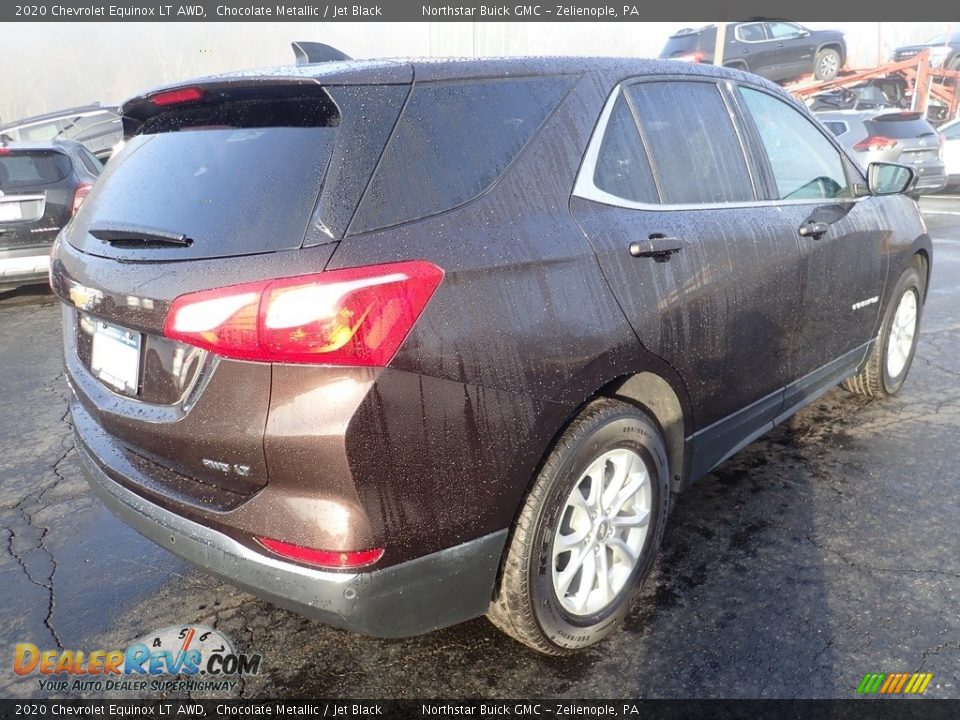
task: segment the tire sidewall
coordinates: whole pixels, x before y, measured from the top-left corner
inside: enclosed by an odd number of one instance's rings
[[[666,451],[658,429],[639,413],[619,412],[599,417],[595,428],[586,434],[571,448],[553,476],[537,523],[531,556],[529,585],[538,626],[551,642],[562,648],[573,649],[593,644],[610,632],[628,611],[644,579],[652,567],[663,533],[669,503],[669,477]],[[607,608],[591,616],[579,617],[570,614],[561,606],[553,588],[552,571],[552,549],[557,527],[561,520],[568,496],[583,473],[596,458],[607,452],[619,448],[634,450],[643,460],[651,477],[651,518],[640,559],[626,584],[617,597]]]
[[[923,295],[920,276],[915,267],[910,267],[901,276],[892,295],[886,311],[879,340],[881,344],[879,351],[881,375],[885,392],[890,395],[896,394],[902,387],[908,374],[914,358],[918,341],[923,305]],[[904,294],[912,291],[916,293],[917,305],[917,316],[913,343],[903,368],[897,376],[891,376],[888,371],[887,356],[889,349],[889,339],[893,321],[901,300]]]

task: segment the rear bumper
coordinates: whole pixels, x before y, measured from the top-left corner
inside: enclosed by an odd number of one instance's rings
[[[332,572],[308,568],[256,551],[224,533],[191,520],[158,505],[125,487],[128,481],[136,487],[136,467],[124,465],[95,432],[81,423],[76,428],[76,446],[91,488],[120,519],[151,540],[184,559],[264,599],[333,626],[379,637],[408,637],[468,620],[486,613],[491,598],[508,530],[492,533],[460,545],[379,570],[364,572]]]
[[[0,289],[9,288],[36,283],[47,282],[50,263],[49,252],[43,254],[11,257],[0,257]]]

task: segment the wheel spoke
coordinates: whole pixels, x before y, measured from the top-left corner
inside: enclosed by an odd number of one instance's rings
[[[649,522],[650,515],[649,511],[642,511],[632,515],[622,515],[613,517],[609,520],[613,526],[623,528],[646,527]]]
[[[628,478],[633,467],[635,457],[632,453],[628,456],[622,455],[611,455],[608,461],[609,465],[613,465],[613,471],[611,476],[608,481],[604,484],[603,495],[601,502],[601,509],[609,508],[615,502]]]
[[[636,561],[637,557],[633,550],[621,539],[617,537],[612,537],[607,542],[608,547],[617,552],[625,559],[631,568],[632,568]]]
[[[597,569],[596,554],[591,550],[587,550],[582,560],[581,573],[581,580],[577,591],[573,599],[574,605],[580,613],[585,610],[591,592],[596,585],[597,579]]]
[[[619,513],[626,502],[640,491],[649,481],[649,477],[645,469],[634,475],[630,482],[625,485],[609,507],[610,514],[615,515]]]
[[[565,595],[572,581],[584,564],[584,560],[592,554],[589,548],[584,548],[581,552],[572,556],[570,561],[556,579],[556,589],[561,596]],[[583,581],[581,581],[581,586],[583,585]]]
[[[574,531],[568,534],[557,534],[554,543],[554,558],[566,552],[572,551],[583,545],[589,534],[589,526],[585,526],[583,529]]]
[[[612,592],[609,574],[609,566],[608,549],[601,546],[600,551],[597,555],[597,579],[598,599],[602,607],[609,603],[612,598]]]

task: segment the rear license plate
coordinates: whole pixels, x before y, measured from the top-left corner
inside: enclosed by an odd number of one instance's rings
[[[5,202],[0,204],[0,222],[7,221],[17,221],[22,219],[22,214],[19,202]]]
[[[115,388],[136,395],[139,383],[141,334],[100,321],[96,321],[92,342],[91,371],[103,382]]]

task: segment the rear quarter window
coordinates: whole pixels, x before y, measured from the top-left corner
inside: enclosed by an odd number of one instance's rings
[[[463,204],[483,194],[507,169],[573,84],[573,79],[566,76],[426,83],[414,86],[408,101],[360,204],[349,231],[354,234],[387,227],[438,214]]]
[[[822,123],[834,136],[840,136],[847,132],[848,129],[846,123],[839,121],[823,121]]]

